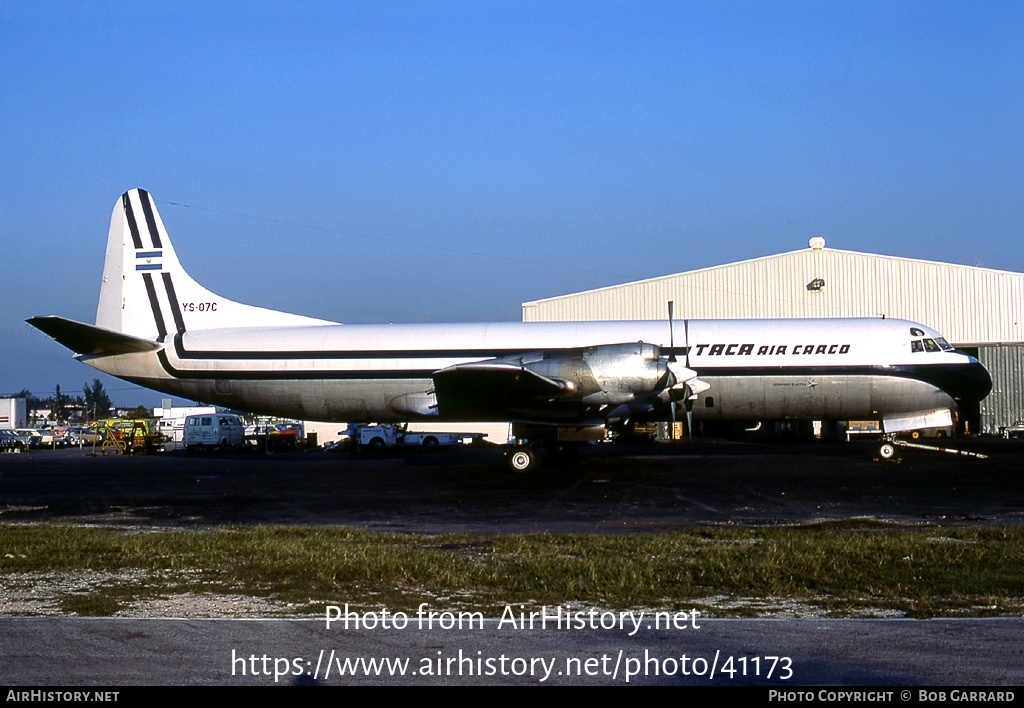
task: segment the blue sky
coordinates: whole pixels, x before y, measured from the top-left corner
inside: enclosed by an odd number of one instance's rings
[[[77,392],[97,374],[22,320],[50,313],[93,322],[110,211],[122,191],[139,186],[152,192],[185,268],[203,284],[231,299],[347,322],[516,321],[523,301],[803,248],[811,236],[823,235],[831,247],[1024,271],[1024,2],[550,2],[31,2],[0,0],[0,146],[0,241],[4,245],[0,331],[0,391]],[[159,395],[100,376],[120,404],[158,404]]]

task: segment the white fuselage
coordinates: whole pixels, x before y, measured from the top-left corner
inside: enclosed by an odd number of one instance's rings
[[[246,329],[227,328],[186,332],[168,337],[161,351],[82,359],[109,373],[167,393],[237,408],[309,419],[345,421],[396,421],[427,417],[447,418],[431,404],[432,373],[457,364],[517,354],[642,341],[668,349],[670,337],[667,321],[626,322],[523,323],[432,325],[333,325]],[[912,351],[911,327],[938,341],[938,333],[902,320],[876,319],[802,320],[679,320],[674,323],[674,347],[679,358],[711,386],[692,403],[695,420],[808,418],[823,419],[879,419],[896,414],[955,407],[954,393],[942,381],[960,381],[957,371],[970,379],[980,365],[970,357],[955,351]]]

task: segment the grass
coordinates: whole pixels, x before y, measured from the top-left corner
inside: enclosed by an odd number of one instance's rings
[[[40,613],[100,616],[128,612],[145,601],[219,596],[262,598],[291,615],[322,616],[326,605],[347,603],[361,611],[414,611],[423,601],[439,609],[480,611],[497,617],[505,606],[577,605],[616,609],[701,609],[703,616],[748,616],[783,612],[788,608],[819,616],[870,616],[885,613],[912,617],[1020,615],[1024,606],[1024,530],[1018,527],[901,529],[853,521],[806,527],[698,530],[646,535],[412,535],[327,527],[247,527],[167,531],[69,526],[0,526],[0,614]],[[28,609],[3,598],[37,596],[46,595],[42,609]]]

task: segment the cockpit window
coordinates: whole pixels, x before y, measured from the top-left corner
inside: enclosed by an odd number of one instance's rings
[[[923,339],[910,339],[910,351],[914,352],[923,351],[955,351],[955,348],[951,344],[941,337],[937,337],[933,339],[926,337]]]
[[[926,352],[953,351],[956,349],[948,343],[944,338],[939,337],[934,339],[928,338],[911,340],[911,353]]]

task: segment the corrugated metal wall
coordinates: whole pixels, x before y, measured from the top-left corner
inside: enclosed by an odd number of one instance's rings
[[[654,319],[666,317],[668,300],[673,300],[678,318],[755,318],[887,316],[915,320],[941,331],[949,341],[964,344],[1024,342],[1024,274],[950,264],[826,249],[809,249],[579,293],[523,303],[523,321]],[[809,290],[807,286],[818,277],[825,282],[821,290]]]
[[[981,404],[980,422],[984,433],[997,433],[1000,426],[1007,425],[1024,418],[1024,345],[1016,344],[1011,345],[979,347],[978,359],[991,373],[993,380],[993,388],[990,394]]]

